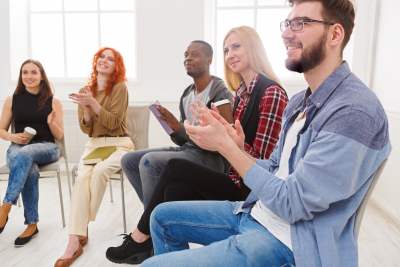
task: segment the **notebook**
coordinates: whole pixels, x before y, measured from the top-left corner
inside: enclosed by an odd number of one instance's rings
[[[156,108],[155,104],[160,105],[161,105],[158,100],[155,100],[149,107],[149,108],[155,116],[164,129],[167,133],[169,135],[171,135],[174,131],[164,120],[158,117],[159,114],[161,114],[157,108]]]
[[[101,147],[97,148],[88,155],[83,159],[83,163],[86,165],[93,165],[105,160],[106,159],[114,152],[116,151],[116,146],[107,146],[105,147]]]

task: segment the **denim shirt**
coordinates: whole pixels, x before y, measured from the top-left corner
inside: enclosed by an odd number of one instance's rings
[[[336,70],[312,94],[309,88],[295,95],[285,109],[279,141],[268,160],[257,160],[248,171],[243,181],[252,191],[246,201],[237,203],[234,213],[249,212],[258,199],[279,217],[291,224],[291,238],[296,267],[325,266],[358,266],[358,248],[354,225],[356,212],[379,166],[389,155],[392,149],[389,138],[387,117],[377,96],[350,71],[348,64],[345,62]],[[278,170],[286,132],[297,117],[307,106],[305,125],[297,136],[297,145],[293,148],[289,161],[289,175],[283,180],[274,175]]]

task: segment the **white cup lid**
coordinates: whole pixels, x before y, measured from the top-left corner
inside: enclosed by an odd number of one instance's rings
[[[230,103],[230,100],[228,99],[224,99],[213,103],[215,106],[219,106],[225,104]]]
[[[37,131],[36,133],[36,130],[30,127],[25,127],[25,129],[24,130],[29,133],[35,135],[36,135]]]

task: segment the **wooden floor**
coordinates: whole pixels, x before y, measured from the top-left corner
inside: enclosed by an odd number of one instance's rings
[[[55,262],[64,252],[68,239],[69,209],[69,196],[66,177],[64,175],[62,184],[63,188],[64,205],[67,227],[62,227],[61,215],[57,179],[41,179],[39,184],[40,188],[39,211],[40,220],[38,227],[40,232],[29,244],[21,248],[14,248],[13,241],[25,230],[22,207],[13,207],[9,216],[9,221],[4,231],[0,236],[0,267],[18,266],[22,267],[41,266],[53,266]],[[370,202],[365,214],[359,238],[359,267],[400,266],[400,227],[398,223],[393,221],[374,204]],[[85,246],[83,255],[76,260],[72,266],[119,266],[108,261],[105,257],[105,252],[108,247],[121,245],[123,238],[117,236],[123,233],[120,181],[113,181],[114,202],[111,202],[109,188],[107,189],[96,221],[89,224],[89,243]],[[127,180],[125,180],[125,195],[128,232],[132,231],[140,218],[143,208],[134,190]],[[1,181],[0,186],[0,194],[4,197],[8,182]]]

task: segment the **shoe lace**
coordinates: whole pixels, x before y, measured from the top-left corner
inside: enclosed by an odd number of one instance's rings
[[[117,236],[125,236],[123,237],[124,241],[122,245],[122,249],[126,249],[125,248],[131,240],[129,237],[131,235],[129,234],[130,235],[126,234],[121,234]]]

